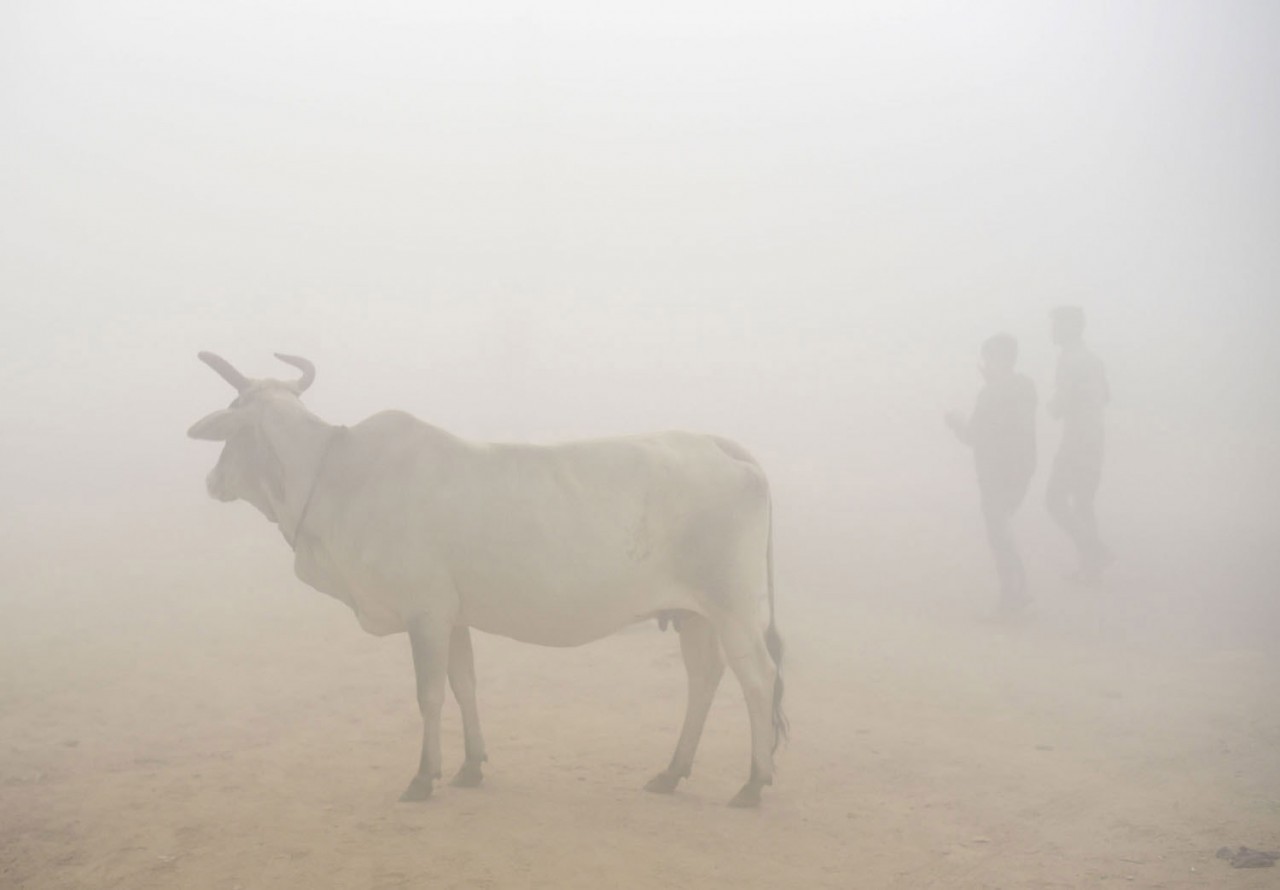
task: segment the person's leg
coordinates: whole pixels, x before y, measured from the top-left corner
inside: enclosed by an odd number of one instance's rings
[[[1009,521],[1008,553],[1009,569],[1008,568],[1009,580],[1008,587],[1005,595],[1006,605],[1012,608],[1019,608],[1028,604],[1031,600],[1026,577],[1025,567],[1012,532],[1012,514]]]
[[[1082,486],[1078,456],[1064,450],[1059,452],[1054,462],[1046,492],[1046,506],[1052,518],[1071,539],[1075,546],[1082,574],[1087,572],[1094,559],[1096,532],[1092,529],[1093,515],[1092,497],[1087,486]],[[1080,502],[1082,494],[1087,495],[1085,504]]]
[[[1070,500],[1070,476],[1067,457],[1061,450],[1055,459],[1047,485],[1045,502],[1049,514],[1064,532],[1075,542],[1077,538],[1077,524]]]
[[[1024,567],[1012,533],[1012,518],[1015,507],[1008,498],[997,492],[984,492],[983,509],[989,542],[995,562],[1001,590],[1000,605],[1002,609],[1018,609],[1028,602]]]
[[[1080,576],[1082,580],[1093,581],[1098,579],[1109,558],[1109,552],[1100,540],[1097,527],[1095,500],[1100,481],[1101,455],[1089,455],[1087,460],[1081,460],[1081,470],[1077,475],[1072,494],[1073,510],[1079,532],[1078,544],[1080,553],[1081,569]]]

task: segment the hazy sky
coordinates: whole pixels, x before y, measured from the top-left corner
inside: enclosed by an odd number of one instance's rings
[[[1254,459],[1268,467],[1280,430],[1280,369],[1273,342],[1280,317],[1280,7],[1267,2],[637,4],[616,9],[593,3],[16,2],[0,11],[0,387],[0,457],[10,490],[47,497],[168,479],[197,489],[213,453],[181,438],[189,422],[229,400],[229,389],[193,358],[199,348],[219,351],[251,375],[285,374],[270,352],[300,352],[320,366],[311,406],[331,419],[348,422],[394,404],[469,436],[542,439],[681,426],[733,434],[779,462],[821,475],[824,460],[940,448],[939,414],[973,398],[977,342],[999,328],[1022,338],[1026,368],[1045,393],[1053,371],[1045,312],[1060,301],[1086,305],[1094,343],[1110,364],[1119,412],[1151,444],[1199,428],[1273,449]]]

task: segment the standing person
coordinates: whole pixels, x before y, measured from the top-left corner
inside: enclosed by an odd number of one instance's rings
[[[1049,415],[1062,422],[1062,436],[1046,491],[1047,508],[1052,517],[1074,542],[1080,565],[1073,578],[1088,583],[1096,583],[1110,558],[1109,552],[1099,539],[1094,504],[1101,477],[1104,451],[1104,410],[1109,400],[1109,388],[1103,364],[1083,343],[1085,317],[1081,307],[1065,306],[1054,309],[1051,314],[1053,343],[1060,348],[1054,393],[1048,404]]]
[[[1001,591],[999,606],[1002,611],[1015,612],[1030,603],[1025,570],[1012,533],[1012,520],[1025,495],[1036,464],[1036,416],[1037,398],[1034,386],[1026,376],[1016,372],[1018,348],[1016,339],[1007,334],[998,334],[986,339],[981,348],[981,371],[985,380],[970,418],[954,411],[946,416],[946,422],[960,440],[972,447],[988,538],[995,560]]]

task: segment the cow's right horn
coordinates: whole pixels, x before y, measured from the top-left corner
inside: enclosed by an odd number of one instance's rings
[[[315,366],[308,360],[299,356],[276,353],[276,358],[301,370],[302,374],[300,378],[292,384],[296,393],[301,394],[311,385],[315,377]]]
[[[198,358],[209,366],[240,393],[248,387],[250,381],[223,358],[210,352],[203,351],[198,354]]]

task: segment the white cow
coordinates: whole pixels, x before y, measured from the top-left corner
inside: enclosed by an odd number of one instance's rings
[[[773,617],[770,495],[764,473],[745,450],[724,438],[678,432],[543,446],[470,443],[398,411],[381,412],[350,428],[330,425],[304,407],[299,397],[315,378],[312,363],[296,356],[276,356],[303,371],[298,381],[249,380],[216,354],[198,356],[237,389],[235,401],[192,425],[190,437],[227,443],[206,484],[215,500],[247,500],[276,525],[294,550],[297,577],[352,607],[363,629],[377,635],[409,633],[424,729],[420,767],[401,800],[425,800],[441,774],[439,725],[446,676],[462,711],[466,758],[453,784],[477,786],[486,756],[478,719],[470,628],[547,646],[578,646],[648,617],[675,618],[690,683],[684,724],[671,764],[645,787],[666,794],[688,775],[711,702],[727,661],[744,689],[753,744],[750,778],[730,804],[753,807],[774,776],[773,754],[787,727],[781,711],[780,643]],[[768,600],[768,625],[761,618],[761,602]]]

